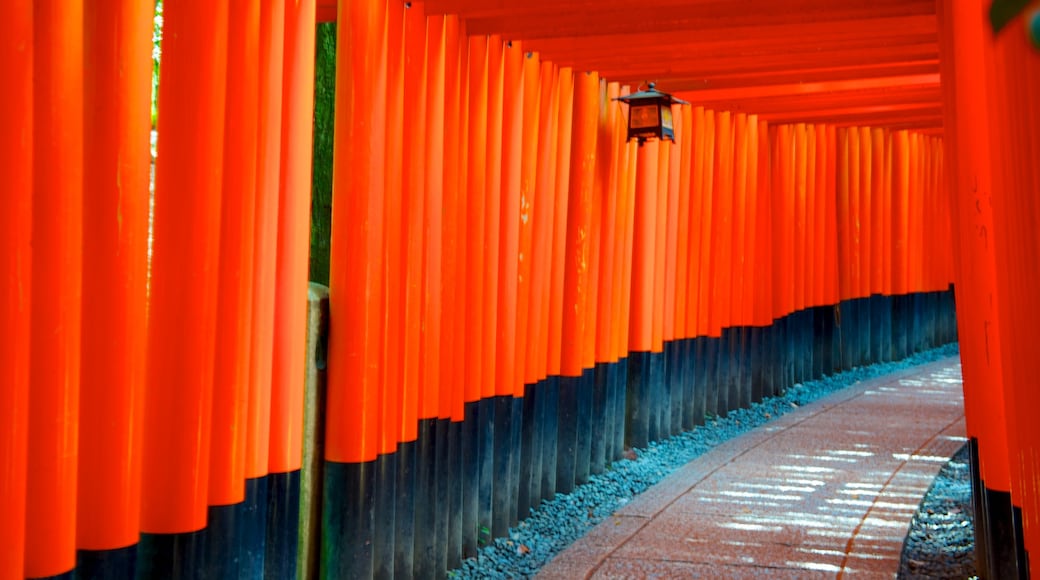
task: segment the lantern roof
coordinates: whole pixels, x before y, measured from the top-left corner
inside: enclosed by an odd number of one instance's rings
[[[669,94],[657,90],[655,84],[656,83],[648,83],[648,88],[649,89],[618,97],[615,100],[621,101],[630,104],[634,102],[647,101],[660,100],[669,105],[674,103],[679,104],[688,104],[688,102],[677,98]]]

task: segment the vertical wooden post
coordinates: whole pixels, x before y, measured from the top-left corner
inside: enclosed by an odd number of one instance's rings
[[[336,113],[330,283],[330,318],[328,386],[325,492],[322,565],[331,576],[364,578],[372,575],[373,494],[374,470],[372,466],[381,445],[381,364],[385,318],[382,309],[384,298],[384,182],[386,87],[385,60],[377,57],[383,53],[385,4],[374,0],[340,0],[337,48]]]
[[[162,152],[156,166],[144,422],[141,529],[148,535],[141,540],[138,574],[165,574],[175,564],[191,569],[199,565],[192,539],[175,535],[199,530],[206,525],[212,392],[216,330],[217,293],[227,54],[228,6],[199,2],[170,3],[164,11],[164,46],[159,99],[161,127],[157,149]]]
[[[255,219],[256,209],[258,78],[259,5],[243,0],[229,6],[237,19],[228,32],[228,87],[225,118],[220,258],[218,306],[212,420],[214,425],[211,442],[208,502],[212,506],[234,505],[244,500],[246,422],[250,371],[250,348],[252,332]]]
[[[28,3],[11,2],[0,5],[0,77],[10,82],[10,89],[0,93],[0,125],[5,129],[0,134],[0,174],[5,175],[6,186],[0,191],[0,327],[7,329],[0,338],[0,465],[8,466],[0,473],[0,513],[7,514],[0,522],[0,578],[14,580],[24,578],[26,518],[26,482],[29,410],[30,302],[32,295],[32,248],[30,244],[32,227],[34,129],[33,72],[34,47],[33,6]]]
[[[77,519],[77,546],[83,550],[111,550],[132,546],[139,540],[142,401],[145,366],[147,250],[150,166],[149,139],[150,116],[152,5],[123,1],[95,7],[84,15],[84,111],[84,131],[92,145],[84,150],[83,263],[83,319]],[[82,574],[129,574],[131,557],[115,562],[98,553],[97,559],[84,556]]]
[[[33,56],[34,124],[33,181],[30,370],[31,389],[29,404],[25,575],[29,577],[53,575],[69,571],[75,566],[76,504],[80,370],[80,357],[83,130],[83,2],[42,1],[34,4]]]

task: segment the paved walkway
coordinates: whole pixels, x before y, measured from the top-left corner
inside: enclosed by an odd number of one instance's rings
[[[901,548],[910,520],[936,473],[965,440],[959,359],[953,357],[864,382],[794,411],[761,428],[723,444],[690,463],[627,504],[543,568],[538,578],[575,580],[583,578],[892,578],[898,570]]]

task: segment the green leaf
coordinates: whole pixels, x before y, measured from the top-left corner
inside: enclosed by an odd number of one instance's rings
[[[1029,0],[993,0],[991,5],[989,14],[991,25],[995,34],[1000,32],[1006,25],[1023,11],[1031,1]]]

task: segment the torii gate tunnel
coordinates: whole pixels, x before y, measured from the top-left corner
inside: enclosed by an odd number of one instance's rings
[[[1040,560],[1040,472],[1040,340],[1040,196],[1040,52],[1030,44],[1040,26],[1036,1],[994,33],[988,0],[748,0],[523,0],[339,0],[168,0],[164,9],[156,158],[149,151],[154,5],[143,0],[6,0],[0,4],[0,521],[0,577],[164,578],[427,577],[442,575],[553,496],[571,490],[624,454],[814,378],[960,340],[968,430],[975,459],[976,544],[981,574],[1025,578]],[[650,81],[688,103],[671,105],[675,141],[627,141],[624,97]],[[331,149],[331,238],[311,240],[312,168]],[[311,245],[330,245],[327,303],[307,280]],[[314,122],[315,105],[334,110],[334,126]]]

